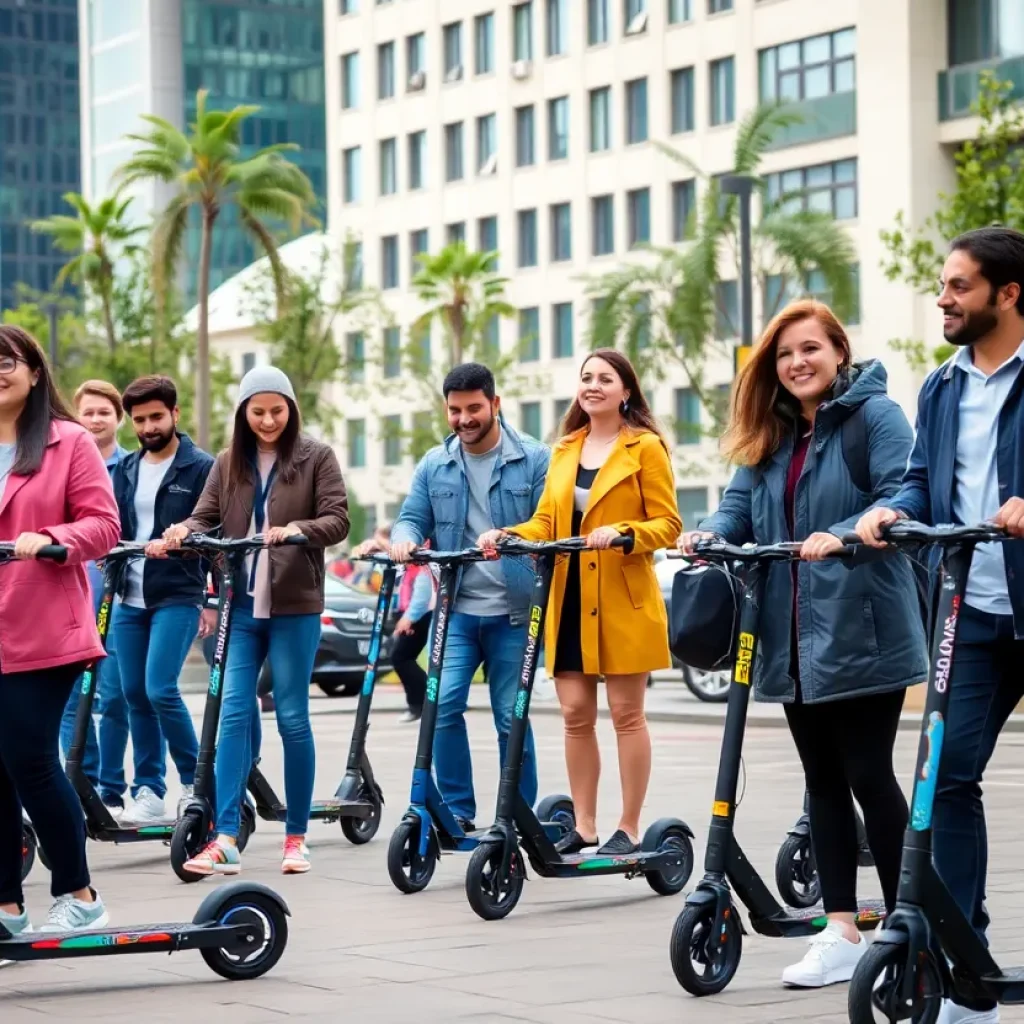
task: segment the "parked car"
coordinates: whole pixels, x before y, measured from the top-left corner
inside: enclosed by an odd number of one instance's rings
[[[683,664],[673,654],[673,665],[681,671],[683,679],[690,691],[699,699],[706,702],[725,702],[728,697],[728,689],[731,675],[729,670],[707,671]],[[674,575],[687,564],[686,558],[669,558],[663,549],[655,554],[655,570],[671,623],[671,598]]]
[[[328,574],[325,581],[325,608],[321,620],[321,633],[311,681],[329,696],[356,696],[362,686],[377,600],[374,594],[357,590],[340,580]],[[390,615],[385,625],[381,656],[378,667],[379,675],[391,671],[390,642],[395,620]],[[269,664],[265,662],[259,682],[259,692],[269,692],[270,680]],[[208,663],[212,661],[214,638],[210,636],[203,641],[204,655]]]

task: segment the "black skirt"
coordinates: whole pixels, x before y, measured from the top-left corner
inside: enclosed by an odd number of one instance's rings
[[[581,637],[582,609],[580,575],[580,553],[574,551],[569,557],[567,580],[562,602],[555,658],[554,674],[583,673],[583,661]],[[582,521],[582,512],[574,511],[572,520],[573,536],[578,536]]]

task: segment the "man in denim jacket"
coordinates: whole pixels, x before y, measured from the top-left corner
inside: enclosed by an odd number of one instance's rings
[[[500,403],[491,371],[481,364],[469,363],[455,367],[444,380],[443,391],[452,435],[422,458],[391,535],[390,556],[399,563],[429,538],[435,550],[449,551],[475,546],[477,536],[488,530],[528,521],[540,499],[550,458],[547,447],[514,431],[500,416]],[[468,563],[460,572],[443,665],[434,751],[437,784],[450,809],[467,831],[473,829],[476,810],[470,750],[464,716],[473,675],[484,666],[503,765],[523,649],[533,572],[514,559]],[[527,737],[521,780],[522,797],[532,806],[537,797],[537,770],[532,729]]]

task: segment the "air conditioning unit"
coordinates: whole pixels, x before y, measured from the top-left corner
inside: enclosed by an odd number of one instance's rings
[[[528,60],[518,60],[513,63],[511,70],[512,77],[518,80],[524,80],[530,77],[532,70],[532,63]]]
[[[495,174],[497,166],[497,154],[495,153],[488,157],[488,158],[481,167],[479,173],[480,176],[491,176]]]
[[[411,92],[416,91],[422,91],[426,83],[426,76],[424,71],[418,71],[410,75],[407,84],[407,91]]]
[[[460,65],[455,65],[446,72],[444,80],[447,83],[453,83],[461,80],[463,76],[463,67]]]
[[[648,19],[648,13],[644,10],[633,17],[626,29],[626,35],[635,35],[640,34],[646,31]]]

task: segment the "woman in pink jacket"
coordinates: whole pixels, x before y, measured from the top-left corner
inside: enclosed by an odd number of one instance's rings
[[[21,888],[22,808],[28,813],[51,863],[53,904],[43,930],[60,931],[102,927],[108,920],[103,903],[91,885],[86,858],[84,818],[76,793],[60,766],[58,754],[60,719],[75,681],[89,661],[104,656],[95,625],[85,563],[99,558],[119,542],[120,524],[109,477],[94,440],[77,421],[59,395],[39,344],[20,328],[0,324],[0,540],[15,542],[15,562],[0,566],[0,923],[15,936],[30,926]],[[40,549],[52,543],[67,547],[65,564],[35,559]]]

